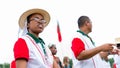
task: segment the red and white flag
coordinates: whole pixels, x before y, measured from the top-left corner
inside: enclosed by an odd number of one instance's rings
[[[62,38],[60,28],[58,20],[57,23],[57,29],[58,37],[58,41],[61,42],[62,40]]]

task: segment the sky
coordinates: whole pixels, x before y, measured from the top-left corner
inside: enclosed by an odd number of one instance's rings
[[[42,37],[46,43],[46,44],[53,43],[57,44],[58,53],[57,54],[60,58],[61,60],[64,56],[68,56],[71,57],[70,46],[70,40],[73,33],[78,29],[77,26],[77,20],[80,16],[84,15],[89,16],[92,22],[93,26],[92,32],[89,34],[93,39],[96,45],[97,46],[101,45],[105,43],[115,43],[115,41],[114,41],[116,37],[120,37],[120,33],[119,29],[120,29],[119,25],[120,21],[120,10],[119,6],[120,6],[119,0],[11,0],[4,0],[0,2],[1,6],[0,7],[1,8],[0,15],[1,22],[0,23],[0,32],[1,30],[0,37],[0,63],[9,63],[14,59],[13,54],[13,48],[14,44],[18,37],[18,29],[19,31],[18,21],[21,14],[27,10],[33,8],[39,8],[47,10],[50,14],[51,18],[51,20],[49,24],[40,35],[40,37]],[[57,32],[57,21],[59,21],[60,28],[62,36],[62,42],[60,42],[58,41]]]

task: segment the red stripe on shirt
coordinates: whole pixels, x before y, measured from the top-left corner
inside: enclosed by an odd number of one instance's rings
[[[28,60],[29,56],[29,50],[26,43],[24,39],[20,38],[16,41],[16,42],[14,46],[14,55],[15,59],[22,58],[24,58]]]
[[[77,38],[74,38],[72,41],[72,47],[71,48],[76,58],[84,49],[85,51],[85,46],[81,39]]]

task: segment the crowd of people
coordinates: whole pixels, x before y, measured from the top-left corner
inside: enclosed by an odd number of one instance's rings
[[[72,58],[67,57],[69,56],[64,56],[63,60],[62,62],[59,58],[59,56],[56,56],[57,52],[57,49],[56,44],[49,44],[48,46],[46,45],[44,40],[42,39],[40,34],[43,32],[44,28],[48,26],[49,23],[51,18],[49,13],[45,10],[43,9],[36,8],[28,10],[21,15],[19,19],[19,27],[21,32],[20,33],[17,41],[15,42],[13,50],[14,54],[14,59],[12,63],[11,64],[11,68],[106,68],[105,64],[107,64],[107,68],[110,68],[110,64],[106,62],[108,62],[108,56],[112,54],[113,55],[118,55],[119,53],[119,49],[114,49],[115,44],[111,43],[106,43],[102,45],[98,46],[96,46],[94,42],[90,36],[89,35],[90,32],[92,32],[92,22],[88,16],[80,16],[78,19],[78,30],[73,34],[74,36],[71,40],[71,50]],[[116,66],[118,66],[118,62],[116,61],[115,60],[115,64],[114,68],[120,68]],[[115,59],[117,60],[119,59]]]

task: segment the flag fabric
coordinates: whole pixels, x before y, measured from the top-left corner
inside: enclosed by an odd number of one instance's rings
[[[58,20],[57,23],[57,29],[58,37],[58,41],[61,42],[62,40],[62,38],[60,28]]]

